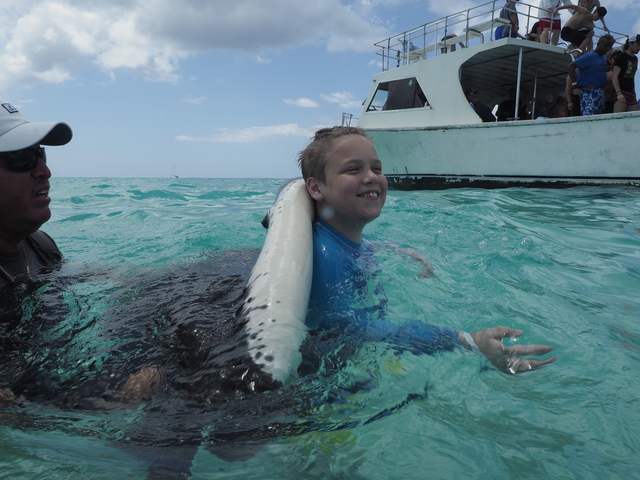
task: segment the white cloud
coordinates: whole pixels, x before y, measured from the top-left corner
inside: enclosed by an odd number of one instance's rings
[[[185,102],[191,104],[197,105],[201,105],[208,99],[205,97],[199,97],[195,98],[191,97],[189,97],[182,100]]]
[[[318,0],[302,2],[298,0],[234,0],[181,0],[179,9],[174,0],[118,0],[89,2],[78,0],[3,0],[0,5],[0,60],[5,67],[0,73],[0,84],[26,85],[38,81],[58,83],[70,80],[86,63],[94,63],[111,77],[116,69],[127,68],[150,80],[177,81],[180,60],[197,53],[216,50],[242,52],[260,63],[270,63],[270,59],[263,55],[267,52],[325,42],[329,51],[373,51],[373,42],[385,37],[387,32],[375,18],[367,16],[372,8],[365,2],[356,2],[352,5],[342,5],[340,0]]]
[[[274,137],[293,136],[299,136],[310,137],[310,131],[299,126],[294,123],[282,125],[270,126],[251,127],[239,129],[228,129],[226,128],[216,129],[216,133],[203,137],[194,137],[183,135],[177,136],[175,140],[184,141],[213,142],[228,143],[257,143]]]
[[[287,104],[293,105],[301,107],[313,108],[317,108],[319,106],[317,103],[310,99],[306,98],[301,98],[296,100],[290,99],[284,99],[284,102]]]
[[[180,79],[180,61],[202,52],[229,51],[243,54],[260,64],[270,64],[269,54],[308,45],[325,44],[328,51],[374,52],[374,43],[392,34],[397,18],[378,18],[376,14],[380,6],[396,9],[400,18],[405,6],[418,4],[417,0],[240,0],[181,0],[179,9],[174,0],[0,0],[0,62],[4,67],[0,73],[0,86],[29,85],[36,82],[60,83],[72,80],[82,68],[89,64],[96,64],[111,81],[119,69],[128,69],[149,80],[176,82]],[[420,19],[417,24],[476,6],[477,0],[427,0],[424,19]],[[627,29],[640,15],[640,4],[631,0],[607,0],[607,8],[621,12],[629,19]]]
[[[362,101],[355,101],[352,94],[348,92],[336,92],[329,94],[321,94],[321,98],[326,101],[330,103],[334,103],[338,104],[341,108],[356,108],[362,106]]]
[[[265,58],[259,55],[256,55],[254,58],[255,62],[261,64],[269,64],[273,61],[269,58]]]

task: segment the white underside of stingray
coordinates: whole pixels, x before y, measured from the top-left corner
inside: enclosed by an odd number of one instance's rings
[[[301,362],[300,348],[307,334],[305,322],[311,288],[313,259],[312,224],[314,217],[314,205],[302,178],[290,182],[283,187],[269,213],[269,224],[264,245],[249,278],[243,312],[247,319],[246,326],[249,354],[262,371],[271,375],[273,379],[283,383],[297,377],[297,369]]]

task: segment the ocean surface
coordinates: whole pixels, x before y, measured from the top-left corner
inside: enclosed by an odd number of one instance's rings
[[[280,391],[227,397],[216,404],[207,347],[235,334],[230,323],[249,271],[266,235],[260,221],[273,203],[281,179],[117,179],[53,178],[51,192],[53,217],[42,229],[54,238],[67,259],[60,270],[47,275],[19,308],[22,325],[34,327],[33,340],[15,363],[31,373],[32,399],[19,406],[0,408],[0,479],[126,479],[173,478],[190,471],[193,479],[640,479],[640,189],[619,187],[390,192],[382,216],[364,230],[367,238],[414,248],[432,262],[436,277],[423,279],[419,265],[389,248],[378,253],[391,318],[412,318],[469,332],[503,324],[526,332],[517,342],[554,345],[557,362],[542,370],[517,376],[503,375],[474,353],[461,349],[432,356],[395,353],[383,345],[366,344],[335,373],[304,378]],[[148,364],[166,365],[166,388],[145,401],[114,406],[118,382]],[[148,468],[163,458],[176,475],[163,477]]]

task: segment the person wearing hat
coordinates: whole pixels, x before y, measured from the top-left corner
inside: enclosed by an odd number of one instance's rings
[[[638,110],[638,102],[636,96],[634,79],[638,64],[638,59],[636,55],[640,50],[640,35],[632,35],[628,39],[623,47],[623,51],[616,57],[611,78],[616,97],[613,107],[614,113]]]
[[[72,130],[66,123],[58,122],[36,123],[29,122],[13,105],[0,101],[0,288],[16,284],[34,274],[42,267],[58,263],[63,257],[53,239],[39,229],[50,217],[49,180],[51,173],[46,163],[45,148],[41,145],[52,146],[64,145],[72,139]]]

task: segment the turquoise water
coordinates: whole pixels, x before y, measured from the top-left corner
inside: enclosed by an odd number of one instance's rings
[[[322,389],[355,379],[373,379],[374,387],[354,392],[342,402],[312,405],[305,415],[275,409],[277,421],[298,424],[310,418],[316,427],[268,438],[243,461],[225,461],[203,446],[193,451],[192,477],[198,479],[362,478],[367,479],[639,479],[640,472],[640,190],[629,188],[580,188],[564,190],[521,189],[390,192],[384,214],[364,231],[369,239],[409,245],[431,260],[437,276],[421,279],[419,264],[384,249],[379,256],[392,317],[415,318],[468,331],[499,325],[525,330],[520,342],[554,345],[558,361],[544,370],[516,377],[500,374],[471,352],[459,351],[432,356],[397,355],[377,345],[366,345],[335,378],[319,381]],[[181,310],[189,310],[207,279],[209,265],[214,265],[221,277],[234,278],[234,269],[244,272],[266,235],[260,221],[272,203],[281,181],[252,179],[72,179],[52,179],[53,217],[43,229],[55,238],[68,260],[60,273],[66,316],[58,331],[77,331],[65,350],[70,360],[47,364],[57,379],[86,368],[98,352],[107,364],[109,355],[101,336],[105,325],[115,330],[133,327],[159,300],[154,296],[159,291]],[[149,403],[112,411],[57,408],[47,403],[0,410],[0,479],[81,479],[146,478],[148,465],[132,443],[118,443],[130,437],[132,425],[156,430],[159,425],[145,421],[164,401],[162,396]],[[277,394],[247,400],[225,416],[182,402],[166,420],[166,456],[181,448],[169,439],[191,425],[194,437],[218,429],[223,422],[247,426],[269,416],[261,404],[274,406],[290,397]],[[119,366],[134,365],[136,351],[128,350]],[[228,252],[242,252],[221,266],[215,258]],[[190,419],[174,427],[177,418]],[[167,404],[179,400],[167,395]]]

